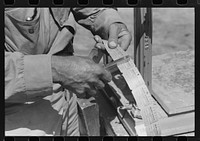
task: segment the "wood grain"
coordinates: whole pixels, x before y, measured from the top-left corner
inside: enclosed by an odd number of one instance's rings
[[[161,135],[164,136],[172,135],[194,131],[195,121],[194,123],[195,118],[194,116],[194,112],[189,112],[191,113],[176,115],[178,116],[169,117],[161,120],[160,119],[158,123],[159,123],[161,130]]]
[[[152,126],[150,125],[158,121],[159,115],[158,117],[157,111],[156,104],[151,96],[151,95],[142,77],[134,63],[133,59],[130,59],[129,61],[123,64],[117,65],[127,83],[129,87],[132,92],[133,97],[134,97],[141,112],[140,111],[145,127],[150,126],[150,128],[146,128],[147,132],[147,135],[159,135],[160,133],[160,128],[155,127],[157,126]],[[114,49],[110,49],[107,45],[107,41],[104,41],[104,44],[106,49],[112,58],[114,60],[115,60],[119,59],[128,55],[127,53],[123,51],[121,47],[118,46],[118,47]]]
[[[158,108],[159,104],[155,101],[147,87],[142,77],[134,63],[133,59],[129,59],[131,60],[123,64],[118,65],[118,67],[122,74],[127,84],[130,89],[133,96],[141,112],[140,112],[144,123],[147,135],[159,135],[163,136],[179,134],[183,133],[188,132],[194,131],[194,112],[180,114],[171,116],[167,115],[163,110],[163,112],[159,112],[159,110],[162,111],[162,108]],[[106,49],[113,59],[114,60],[116,60],[123,57],[127,55],[119,46],[117,48],[113,49],[109,49],[107,45],[107,42],[104,42]],[[121,102],[125,104],[127,101],[121,98]],[[164,100],[168,100],[167,98]]]
[[[99,108],[93,97],[92,97],[88,99],[79,99],[78,97],[79,113],[79,117],[80,117],[82,133],[85,135],[92,136],[98,136],[100,135],[100,131],[99,114]]]
[[[159,56],[155,56],[153,59],[153,81],[152,85],[153,91],[153,95],[156,99],[162,106],[169,115],[176,114],[184,112],[186,112],[194,110],[194,51],[190,50],[186,50],[188,51],[181,51],[174,53],[161,55]]]

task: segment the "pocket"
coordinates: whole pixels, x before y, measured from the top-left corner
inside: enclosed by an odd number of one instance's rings
[[[38,11],[36,8],[36,14],[31,16],[30,18],[32,18],[30,21],[30,19],[26,21],[24,15],[20,18],[20,13],[25,12],[29,10],[33,10],[34,9],[29,9],[17,8],[16,10],[5,12],[5,25],[8,29],[10,28],[9,33],[12,39],[11,42],[12,40],[17,47],[19,51],[26,54],[34,54],[34,52],[36,52],[35,46],[36,47],[38,41],[40,25],[40,12],[39,8]],[[15,13],[14,15],[13,13],[14,11]],[[15,14],[17,13],[19,13],[19,14]]]

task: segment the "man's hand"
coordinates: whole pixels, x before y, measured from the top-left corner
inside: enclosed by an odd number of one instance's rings
[[[104,87],[104,83],[111,81],[112,77],[111,74],[102,67],[91,60],[87,58],[83,57],[71,56],[66,57],[58,56],[52,56],[52,64],[53,82],[56,83],[60,83],[62,86],[78,95],[80,95],[86,92],[91,95],[97,94],[96,93],[96,88],[102,88]]]
[[[109,33],[108,38],[108,46],[111,48],[116,48],[118,44],[122,47],[122,49],[126,51],[128,48],[131,42],[132,38],[132,37],[126,26],[122,23],[114,23],[110,25],[108,33]],[[102,39],[97,35],[95,35],[95,40],[97,43],[96,42],[96,47],[101,49],[105,49],[104,45],[102,43]]]

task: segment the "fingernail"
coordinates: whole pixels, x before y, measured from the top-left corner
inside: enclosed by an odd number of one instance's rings
[[[113,41],[112,40],[109,44],[111,45],[109,46],[115,47],[116,45],[117,44]]]
[[[97,45],[97,48],[101,49],[101,46]]]
[[[99,39],[96,35],[95,38],[97,42]]]

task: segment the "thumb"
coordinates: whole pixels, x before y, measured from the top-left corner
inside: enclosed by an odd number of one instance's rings
[[[118,37],[119,31],[118,26],[117,26],[114,24],[112,24],[109,29],[109,35],[108,42],[108,46],[111,48],[116,48],[118,43]]]

